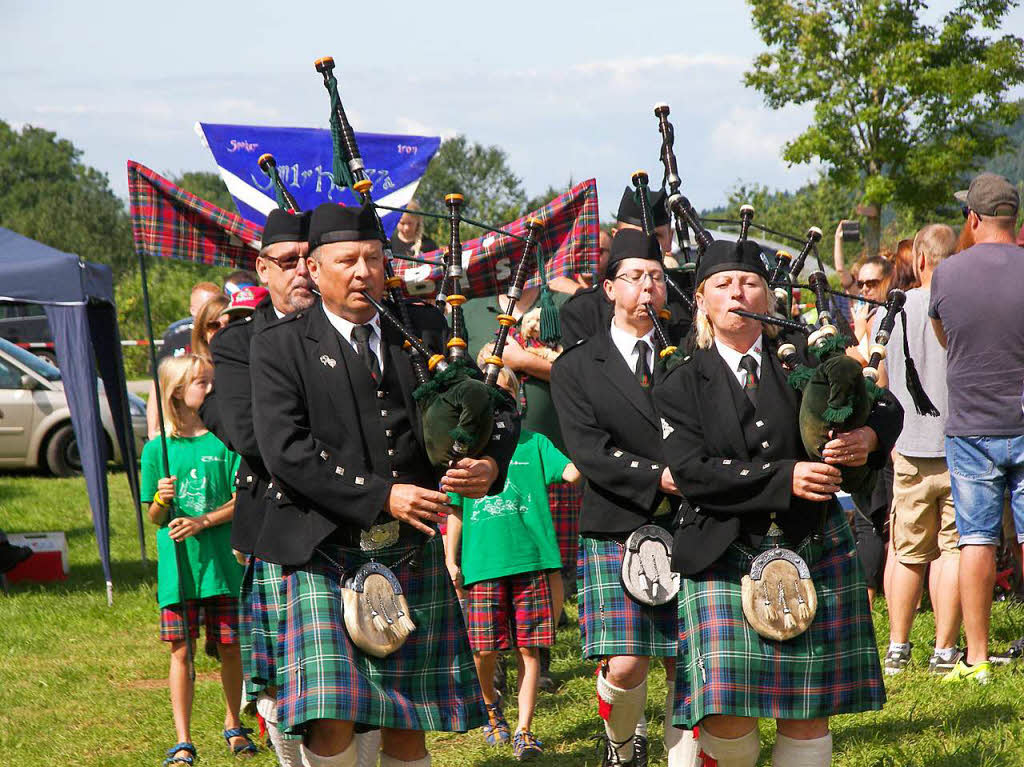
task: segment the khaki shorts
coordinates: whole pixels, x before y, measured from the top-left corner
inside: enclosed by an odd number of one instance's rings
[[[929,458],[907,457],[895,452],[894,463],[893,501],[891,516],[891,533],[893,545],[898,561],[907,564],[923,564],[935,560],[941,555],[957,555],[959,536],[957,531],[950,476],[945,458]]]

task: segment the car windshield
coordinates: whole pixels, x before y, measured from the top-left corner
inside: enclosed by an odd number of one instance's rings
[[[59,370],[30,352],[0,337],[0,351],[11,357],[20,364],[28,368],[46,380],[55,382],[61,380],[61,375]]]

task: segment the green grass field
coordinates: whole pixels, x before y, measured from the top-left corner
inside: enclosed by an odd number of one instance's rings
[[[174,738],[165,679],[168,662],[166,648],[157,640],[156,563],[141,564],[134,520],[124,475],[110,477],[112,503],[111,533],[115,602],[107,607],[83,480],[48,479],[29,475],[0,475],[0,528],[13,532],[62,530],[67,534],[72,570],[68,580],[54,584],[12,586],[8,596],[0,595],[0,766],[71,765],[78,767],[158,766]],[[926,672],[933,628],[930,612],[920,615],[913,633],[915,668],[888,683],[889,702],[882,712],[833,719],[836,764],[852,767],[1010,767],[1024,764],[1024,676],[1017,669],[1000,669],[989,687],[943,686]],[[552,668],[561,689],[541,696],[535,731],[547,743],[543,764],[566,767],[601,763],[589,738],[599,731],[593,689],[593,665],[580,660],[576,626],[559,632]],[[202,655],[197,661],[198,675],[193,734],[203,765],[234,764],[220,735],[224,708],[215,663]],[[430,736],[435,765],[495,767],[514,764],[510,748],[489,750],[478,733]],[[993,640],[998,649],[1024,634],[1024,608],[998,604],[993,616]],[[653,764],[665,763],[660,741],[664,683],[654,679],[649,696]],[[887,642],[886,606],[880,599],[874,616],[880,644]],[[254,767],[277,763],[266,750],[250,762]],[[147,526],[147,545],[151,558],[155,549],[154,527]],[[765,747],[761,764],[770,764],[770,748]],[[762,732],[769,744],[774,737],[767,725]]]

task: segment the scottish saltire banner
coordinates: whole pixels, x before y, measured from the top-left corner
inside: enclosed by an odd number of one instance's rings
[[[260,244],[262,228],[244,220],[236,213],[226,211],[188,192],[146,167],[133,161],[127,162],[131,219],[136,252],[156,257],[169,258],[232,268],[253,268]]]
[[[590,179],[574,186],[542,207],[517,220],[500,227],[512,235],[526,237],[526,221],[531,218],[540,219],[544,227],[538,243],[545,262],[545,278],[549,280],[561,276],[571,277],[578,273],[595,271],[599,258],[599,217],[596,180]],[[463,243],[462,258],[465,275],[462,293],[469,298],[504,294],[516,265],[522,257],[524,244],[522,240],[504,234],[487,232],[481,236]],[[440,291],[443,278],[442,251],[434,251],[422,255],[422,260],[438,262],[434,264],[423,264],[396,258],[394,262],[395,272],[404,279],[405,292],[411,296],[432,297]],[[527,286],[538,284],[535,265],[531,264]]]
[[[243,218],[262,226],[268,213],[277,206],[272,181],[258,168],[258,158],[265,153],[273,154],[281,177],[303,211],[325,202],[352,204],[356,201],[351,190],[338,188],[333,182],[333,152],[330,130],[315,129],[196,123],[196,130],[211,152],[223,178]],[[375,202],[400,208],[410,201],[431,159],[440,146],[440,138],[393,134],[355,133],[367,174],[373,183],[372,193]],[[396,212],[381,211],[385,231],[391,236],[401,214]]]

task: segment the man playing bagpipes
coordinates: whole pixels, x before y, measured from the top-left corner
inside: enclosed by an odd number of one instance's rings
[[[380,228],[371,204],[351,208],[327,203],[314,210],[310,225],[308,266],[323,302],[265,328],[252,342],[254,420],[258,444],[273,478],[265,523],[255,554],[284,565],[285,623],[278,651],[278,713],[282,728],[303,736],[303,762],[314,767],[348,767],[357,764],[353,733],[358,726],[382,729],[382,767],[430,765],[424,734],[426,730],[466,731],[486,722],[462,615],[445,566],[441,540],[436,531],[451,491],[473,499],[501,489],[518,428],[513,418],[497,418],[481,457],[454,461],[439,482],[424,447],[423,421],[412,394],[418,383],[401,335],[376,311],[388,285]],[[431,350],[443,349],[448,336],[442,315],[430,306],[403,306],[415,333]]]
[[[669,682],[669,705],[674,700],[672,684],[677,643],[675,595],[679,582],[668,569],[669,531],[679,500],[664,482],[669,476],[662,456],[662,433],[651,395],[665,374],[653,317],[666,303],[666,286],[661,247],[655,237],[629,229],[616,235],[602,286],[614,313],[591,338],[567,349],[552,367],[552,392],[570,457],[586,479],[580,522],[580,621],[584,657],[600,660],[597,681],[598,706],[605,725],[603,765],[646,764],[646,747],[634,733],[644,714],[650,658],[662,657]],[[669,720],[665,736],[670,766],[691,767],[696,757],[692,733],[673,728]]]
[[[267,325],[292,312],[309,309],[316,301],[305,262],[309,216],[277,209],[270,212],[262,236],[262,246],[255,267],[269,294],[246,320],[232,323],[216,334],[211,345],[214,368],[214,388],[199,411],[208,428],[242,457],[235,480],[236,492],[235,516],[232,521],[232,549],[246,555],[252,554],[263,523],[266,490],[271,477],[260,454],[253,426],[252,385],[250,373],[250,342]],[[242,657],[246,698],[254,703],[265,721],[281,767],[297,767],[301,763],[298,740],[285,740],[277,727],[276,698],[276,642],[280,604],[281,567],[272,562],[249,556],[240,595]],[[213,405],[220,416],[214,419],[209,412]]]

